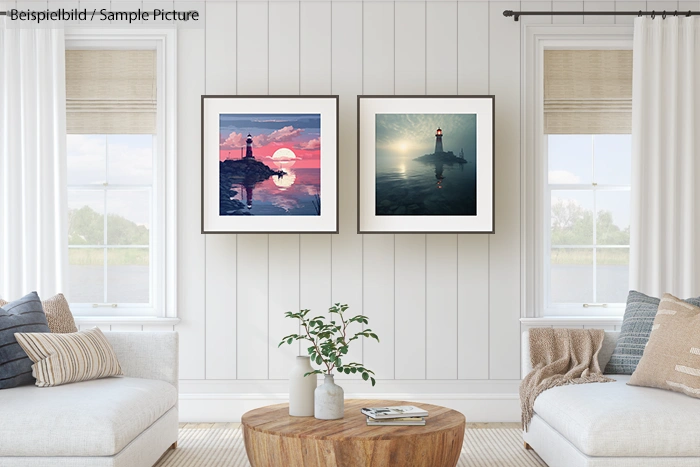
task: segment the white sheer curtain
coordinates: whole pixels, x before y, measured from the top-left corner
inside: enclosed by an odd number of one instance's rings
[[[0,23],[0,296],[11,301],[35,289],[43,298],[64,290],[67,264],[67,216],[65,114],[65,43],[63,29],[37,29],[5,27],[4,18]]]
[[[631,288],[656,296],[669,292],[684,298],[700,294],[700,18],[693,17],[635,18],[633,59],[632,180],[632,210],[630,280]]]

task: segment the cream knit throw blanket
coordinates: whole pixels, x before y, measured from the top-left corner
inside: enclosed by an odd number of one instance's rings
[[[610,382],[615,380],[603,376],[598,361],[598,356],[604,337],[604,330],[596,329],[569,329],[535,328],[529,330],[530,357],[533,370],[525,376],[520,386],[520,396],[523,428],[526,432],[533,415],[533,409],[536,398],[544,391],[554,387],[572,384],[579,384],[597,382]]]

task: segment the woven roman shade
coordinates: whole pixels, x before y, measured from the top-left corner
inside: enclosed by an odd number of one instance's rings
[[[67,133],[72,134],[156,134],[156,50],[67,50],[66,58]]]
[[[632,86],[632,50],[544,50],[544,133],[549,134],[631,134]]]

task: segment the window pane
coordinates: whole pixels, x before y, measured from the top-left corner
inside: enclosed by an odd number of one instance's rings
[[[104,249],[100,248],[71,248],[69,251],[69,295],[71,303],[103,303],[104,299]]]
[[[591,303],[593,299],[593,249],[583,248],[551,248],[551,272],[550,293],[551,303]]]
[[[107,303],[149,303],[150,280],[149,253],[149,248],[118,248],[116,249],[108,249],[108,260],[107,275],[108,279],[107,298]]]
[[[599,245],[629,245],[630,227],[630,191],[596,191],[596,198],[597,215],[596,226],[596,243]]]
[[[67,137],[67,181],[68,185],[76,185],[103,184],[106,180],[106,137],[103,135],[81,135],[69,134]]]
[[[597,296],[596,301],[600,303],[625,303],[626,301],[629,289],[629,248],[606,248],[604,249],[598,249],[596,253],[596,278]]]
[[[107,192],[107,241],[108,245],[149,245],[150,211],[150,191],[129,191],[115,190]]]
[[[153,155],[153,135],[108,135],[108,180],[109,184],[130,185],[152,185]]]
[[[548,158],[549,184],[588,184],[592,183],[592,165],[593,161],[592,144],[592,139],[591,135],[548,135]]]
[[[631,135],[594,135],[595,161],[595,176],[594,181],[600,185],[630,185],[631,181]]]
[[[593,191],[575,191],[553,190],[551,196],[551,245],[593,245]]]
[[[104,199],[105,193],[101,190],[68,190],[68,239],[69,245],[104,245]]]

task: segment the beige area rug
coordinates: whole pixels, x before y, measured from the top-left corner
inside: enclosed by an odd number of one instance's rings
[[[188,426],[180,429],[178,448],[168,452],[154,467],[250,467],[245,451],[242,432],[237,424],[221,425],[211,428],[202,423],[201,427]],[[523,446],[522,435],[520,429],[498,428],[466,429],[464,444],[458,467],[536,467],[547,465],[532,451],[526,451]]]

